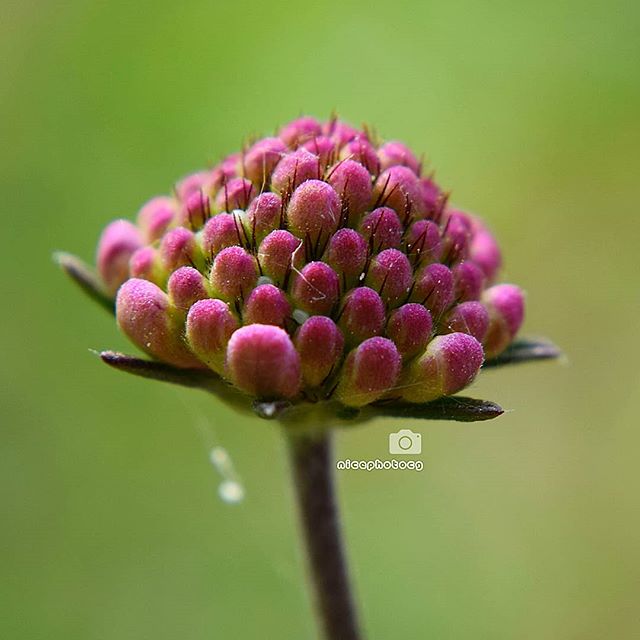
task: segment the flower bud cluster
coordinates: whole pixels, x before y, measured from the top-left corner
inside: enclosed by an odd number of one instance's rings
[[[373,136],[335,119],[325,123],[306,116],[285,125],[276,136],[259,140],[238,154],[229,156],[213,169],[188,176],[176,185],[172,196],[155,197],[142,207],[135,223],[118,219],[105,229],[98,245],[97,266],[105,286],[116,298],[117,322],[126,335],[153,358],[183,368],[210,368],[239,389],[259,399],[325,400],[332,397],[355,408],[384,398],[421,403],[458,392],[471,383],[487,357],[495,357],[510,345],[523,322],[523,292],[515,285],[495,284],[502,258],[494,237],[479,218],[452,207],[435,180],[422,174],[420,161],[402,142],[379,143]]]

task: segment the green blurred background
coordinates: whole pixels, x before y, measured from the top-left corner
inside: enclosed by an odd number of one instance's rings
[[[411,474],[340,472],[339,481],[352,562],[369,638],[585,640],[640,638],[637,603],[640,591],[637,403],[640,399],[638,224],[640,120],[640,9],[632,0],[517,3],[462,0],[349,3],[181,2],[3,2],[0,24],[0,171],[3,217],[2,281],[0,486],[2,491],[0,637],[15,640],[233,639],[314,637],[282,443],[275,425],[239,418],[204,395],[126,377],[102,366],[89,348],[131,349],[108,316],[67,281],[51,262],[51,251],[64,248],[91,260],[99,231],[112,217],[131,216],[150,195],[168,191],[177,178],[238,148],[247,134],[263,133],[304,112],[325,118],[334,108],[348,121],[373,124],[383,136],[401,139],[428,155],[442,185],[453,189],[454,201],[483,214],[498,235],[506,254],[505,278],[526,287],[529,305],[526,333],[550,336],[566,350],[569,360],[485,373],[470,394],[497,401],[513,411],[489,424],[379,422],[338,436],[340,457],[365,458],[386,455],[388,432],[403,427],[422,428],[424,472]],[[218,478],[207,457],[212,443],[228,449],[248,495],[242,504],[230,507],[217,497]]]

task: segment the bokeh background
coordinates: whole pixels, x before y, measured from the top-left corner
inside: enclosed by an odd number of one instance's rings
[[[50,259],[52,251],[65,248],[91,261],[100,229],[114,217],[130,217],[149,196],[168,191],[177,178],[237,149],[247,134],[263,133],[304,112],[325,118],[334,108],[349,122],[373,124],[384,137],[402,139],[426,155],[457,203],[483,214],[506,248],[505,278],[526,287],[529,307],[526,333],[550,336],[566,350],[568,360],[484,373],[471,392],[513,410],[493,423],[470,425],[381,421],[338,436],[338,454],[351,458],[385,456],[388,432],[403,427],[422,429],[424,472],[409,474],[341,472],[339,478],[352,564],[369,638],[624,640],[640,637],[637,603],[640,592],[638,457],[639,347],[640,5],[630,0],[543,0],[534,3],[412,0],[326,3],[288,3],[143,0],[139,2],[2,2],[0,26],[0,173],[2,200],[2,278],[0,489],[2,496],[0,638],[63,640],[313,638],[314,629],[304,583],[283,445],[276,426],[238,417],[203,395],[127,377],[104,367],[88,349],[130,349],[111,319],[63,278]],[[247,498],[239,505],[226,505],[217,496],[219,478],[207,459],[212,445],[226,447],[243,482]]]

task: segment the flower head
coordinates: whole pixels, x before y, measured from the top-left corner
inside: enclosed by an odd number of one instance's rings
[[[496,357],[511,345],[524,316],[523,293],[515,285],[494,285],[502,261],[499,246],[480,218],[449,206],[448,197],[431,177],[422,176],[420,159],[400,141],[382,143],[336,119],[325,124],[305,116],[286,125],[274,136],[258,140],[240,154],[231,155],[213,169],[192,174],[178,183],[173,195],[155,197],[142,207],[135,223],[119,220],[106,227],[98,247],[98,268],[106,291],[115,294],[117,322],[130,340],[154,358],[175,367],[210,369],[241,391],[260,400],[335,400],[351,408],[382,401],[422,403],[458,392],[472,382],[487,356]]]

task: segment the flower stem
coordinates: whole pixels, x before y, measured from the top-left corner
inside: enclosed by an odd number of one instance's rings
[[[325,640],[358,640],[362,638],[352,595],[343,543],[334,483],[334,465],[330,430],[312,436],[295,435],[287,428],[287,433],[294,486],[308,561],[309,571],[319,623]]]

